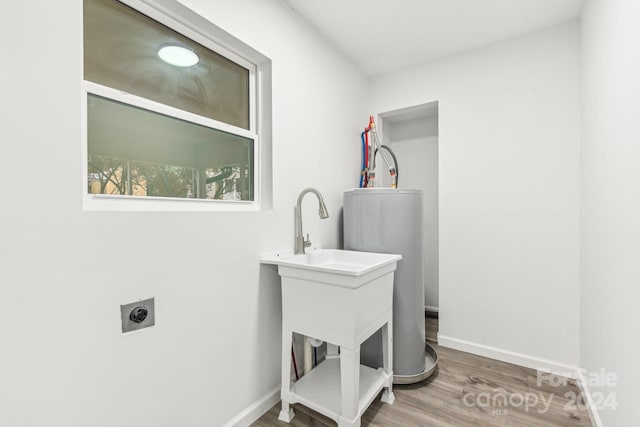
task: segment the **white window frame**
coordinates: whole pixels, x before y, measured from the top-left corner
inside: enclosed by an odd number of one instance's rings
[[[245,129],[99,84],[83,79],[81,87],[83,178],[83,209],[91,211],[256,211],[270,207],[271,163],[265,152],[270,152],[270,135],[262,139],[261,130],[270,133],[270,111],[262,111],[270,106],[270,63],[268,59],[206,20],[173,0],[117,0],[249,70],[249,129]],[[88,175],[88,94],[100,96],[129,105],[253,140],[253,167],[252,172],[253,200],[245,201],[122,195],[90,194],[87,189]],[[261,94],[261,81],[267,88],[267,93]],[[245,53],[245,57],[233,51]],[[268,112],[269,122],[265,122],[266,116]],[[269,144],[265,151],[263,144]]]

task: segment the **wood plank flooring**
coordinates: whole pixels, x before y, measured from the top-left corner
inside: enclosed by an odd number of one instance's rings
[[[425,318],[425,329],[426,341],[432,344],[437,344],[438,324],[438,318],[434,314],[430,313]]]
[[[395,401],[394,405],[387,405],[376,399],[362,417],[362,427],[458,427],[471,426],[494,427],[518,427],[591,426],[588,414],[584,409],[584,402],[579,398],[580,392],[573,380],[567,380],[565,385],[554,386],[547,377],[539,378],[535,370],[442,347],[432,343],[437,335],[437,318],[425,318],[426,334],[439,357],[439,365],[436,371],[430,378],[419,384],[394,387]],[[296,414],[289,426],[335,427],[336,423],[320,414],[301,405],[292,405]],[[288,426],[277,420],[280,407],[279,402],[252,425],[256,427]]]

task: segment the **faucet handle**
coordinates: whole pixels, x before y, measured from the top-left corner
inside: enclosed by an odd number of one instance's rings
[[[311,246],[312,244],[312,243],[309,239],[309,234],[308,232],[305,240],[303,237],[303,247],[306,248]]]

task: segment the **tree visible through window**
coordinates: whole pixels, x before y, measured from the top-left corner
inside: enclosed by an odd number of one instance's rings
[[[120,195],[215,199],[242,200],[242,194],[249,194],[248,182],[249,170],[246,166],[226,166],[215,169],[205,169],[205,179],[203,183],[199,179],[199,171],[194,168],[186,168],[182,167],[131,161],[97,156],[89,156],[88,192],[92,194],[103,194]]]

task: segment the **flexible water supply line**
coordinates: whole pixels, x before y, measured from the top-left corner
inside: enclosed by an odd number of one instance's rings
[[[375,150],[377,142],[375,127],[375,123],[373,115],[370,115],[369,120],[368,126],[365,130],[366,132],[368,152],[368,169],[367,167],[368,173],[366,179],[365,187],[369,188],[373,188],[375,183],[376,166],[375,159]],[[369,139],[369,132],[372,135]]]
[[[367,127],[365,130],[365,167],[364,188],[368,187],[369,179],[369,168],[370,164],[369,159],[369,136],[368,134],[369,130]]]
[[[364,184],[365,177],[366,171],[366,158],[365,137],[365,132],[364,130],[361,134],[362,148],[362,165],[360,179],[359,188],[363,188]]]
[[[393,160],[393,165],[391,165],[385,157],[381,154],[389,170],[390,175],[392,180],[391,185],[392,188],[397,188],[399,180],[399,168],[397,159],[394,152],[391,149],[391,148],[385,145],[380,145],[380,149],[384,149],[384,150],[388,151],[391,156]],[[376,155],[379,150],[379,149],[376,149]]]
[[[376,156],[379,150],[383,148],[388,151],[393,159],[393,164],[382,151],[380,153],[388,169],[391,176],[391,188],[397,188],[399,176],[399,169],[397,159],[392,150],[387,146],[381,145],[377,134],[374,116],[370,115],[368,125],[361,134],[361,139],[363,147],[363,160],[359,186],[362,188],[373,188],[375,183],[376,165]]]
[[[363,181],[361,187],[368,188],[370,180],[371,174],[370,170],[374,170],[371,166],[371,156],[373,152],[370,148],[369,132],[371,131],[372,127],[373,120],[373,116],[370,116],[369,124],[364,130],[361,135],[363,139]]]

